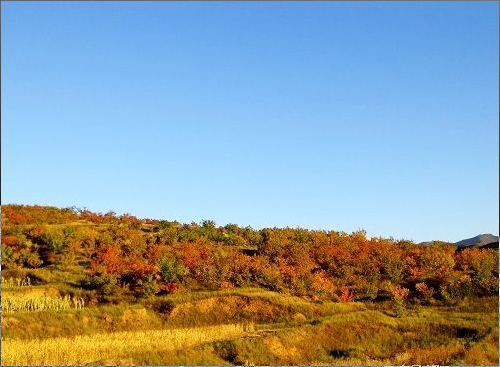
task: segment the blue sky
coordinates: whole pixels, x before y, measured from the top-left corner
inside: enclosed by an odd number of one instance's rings
[[[2,202],[87,207],[94,211],[128,212],[139,217],[174,219],[185,222],[213,219],[219,224],[235,223],[255,227],[284,226],[351,231],[364,228],[369,235],[420,240],[440,239],[455,241],[481,233],[498,233],[499,211],[499,49],[498,2],[396,2],[360,3],[328,2],[172,3],[168,2],[52,3],[16,2],[2,4],[2,83],[1,171]]]

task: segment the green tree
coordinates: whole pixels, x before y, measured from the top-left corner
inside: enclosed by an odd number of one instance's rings
[[[188,270],[178,259],[174,258],[163,258],[160,262],[159,266],[160,270],[160,274],[162,275],[163,280],[167,283],[179,281],[180,282],[182,281],[184,276],[188,275]]]

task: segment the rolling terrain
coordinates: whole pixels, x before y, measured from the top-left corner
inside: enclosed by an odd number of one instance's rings
[[[397,364],[496,365],[498,361],[498,250],[441,244],[419,246],[409,241],[367,237],[363,232],[310,231],[298,228],[272,228],[260,230],[232,225],[219,227],[210,221],[189,224],[137,218],[130,215],[100,214],[73,208],[63,209],[39,206],[3,205],[2,210],[2,365],[62,365],[66,364],[113,365],[198,365],[371,364],[378,365]]]

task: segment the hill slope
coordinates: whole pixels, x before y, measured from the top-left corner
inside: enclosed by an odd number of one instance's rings
[[[481,234],[474,237],[462,240],[455,243],[455,245],[463,247],[464,246],[469,247],[471,246],[476,247],[480,247],[491,244],[495,242],[496,242],[498,245],[499,237],[491,234]]]

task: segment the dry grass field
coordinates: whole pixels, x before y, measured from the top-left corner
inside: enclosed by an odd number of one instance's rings
[[[88,307],[81,309],[50,310],[29,312],[20,311],[4,315],[2,325],[2,365],[135,364],[250,364],[265,365],[302,364],[372,364],[376,365],[397,364],[496,365],[498,358],[498,299],[466,300],[460,307],[444,307],[422,306],[409,308],[403,317],[395,317],[390,308],[383,304],[358,303],[310,302],[298,297],[250,288],[244,289],[178,294],[163,298],[174,306],[167,312],[160,311],[150,304]],[[28,332],[20,328],[24,324],[28,326]]]
[[[127,359],[129,355],[136,353],[161,352],[185,349],[204,343],[239,337],[245,334],[250,329],[242,325],[219,325],[209,327],[157,330],[129,331],[69,337],[61,337],[25,340],[21,339],[2,339],[2,365],[65,365],[88,364],[115,364]]]

